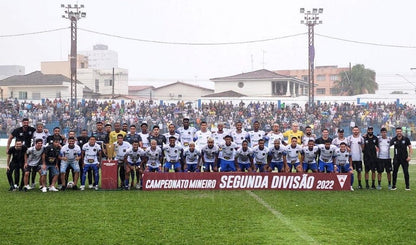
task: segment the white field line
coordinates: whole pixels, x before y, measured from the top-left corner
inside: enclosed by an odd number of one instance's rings
[[[283,215],[283,214],[272,207],[260,197],[251,191],[247,190],[246,192],[252,197],[259,203],[261,204],[268,210],[277,218],[285,224],[287,228],[295,232],[298,236],[304,240],[309,244],[319,244],[313,237],[309,236],[306,232],[302,230],[298,227],[293,224],[290,220]]]

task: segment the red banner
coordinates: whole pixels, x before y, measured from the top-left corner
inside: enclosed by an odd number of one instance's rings
[[[225,173],[217,172],[195,173],[144,173],[143,178],[143,190],[233,190],[323,190],[332,190],[336,191],[343,190],[350,190],[350,180],[351,176],[348,174],[322,173],[247,173],[229,172]]]

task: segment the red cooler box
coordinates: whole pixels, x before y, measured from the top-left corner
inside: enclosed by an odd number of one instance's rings
[[[101,178],[101,188],[104,189],[110,190],[114,190],[118,188],[118,165],[117,161],[113,160],[104,160],[106,161],[102,161],[101,170],[102,175]]]

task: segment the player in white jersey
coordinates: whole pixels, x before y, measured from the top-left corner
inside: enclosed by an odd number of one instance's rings
[[[354,191],[353,187],[354,177],[352,165],[352,160],[351,155],[348,151],[347,149],[347,145],[345,142],[341,142],[339,148],[335,150],[335,153],[333,157],[333,161],[335,165],[335,172],[342,173],[350,173],[351,175],[351,191]]]
[[[313,172],[318,172],[318,168],[316,160],[319,153],[319,149],[318,146],[315,146],[315,141],[314,139],[310,139],[307,146],[303,146],[302,149],[301,157],[301,161],[303,165],[303,169],[304,173],[307,173],[309,169]]]
[[[338,132],[338,137],[334,138],[332,141],[332,145],[334,145],[338,148],[340,148],[340,145],[343,141],[347,146],[349,145],[348,138],[344,137],[344,130],[340,128],[337,132]],[[348,151],[348,148],[347,149]]]
[[[180,141],[180,136],[176,131],[175,125],[172,123],[170,124],[169,124],[168,128],[168,132],[164,134],[163,135],[167,138],[165,139],[169,139],[172,136],[176,138],[176,144],[179,144],[180,143],[179,139]]]
[[[200,172],[200,163],[199,165],[200,159],[200,155],[201,157],[200,151],[196,149],[195,143],[191,142],[189,145],[189,148],[185,150],[183,154],[184,156],[184,163],[185,161],[184,170],[185,168],[184,172]]]
[[[132,147],[128,149],[125,155],[124,154],[125,170],[125,178],[124,187],[127,191],[130,187],[129,186],[129,181],[131,171],[133,177],[135,172],[137,178],[136,189],[139,189],[140,187],[142,171],[143,167],[142,166],[142,159],[145,154],[144,150],[140,147],[140,141],[136,140],[132,142]],[[131,187],[135,186],[134,185],[134,180],[132,177]]]
[[[223,172],[237,171],[239,168],[235,163],[235,153],[237,149],[238,146],[233,142],[232,143],[232,138],[230,135],[226,135],[228,136],[225,136],[225,143],[220,145],[219,156],[218,156],[220,167],[220,171]]]
[[[274,123],[272,127],[272,131],[270,131],[266,136],[267,141],[268,139],[268,146],[267,146],[269,149],[276,145],[274,144],[275,140],[279,140],[280,144],[285,145],[287,145],[285,141],[284,143],[284,137],[282,133],[279,130],[280,127],[278,123]]]
[[[233,141],[237,146],[239,149],[242,145],[242,142],[248,138],[248,133],[242,129],[242,124],[241,122],[237,122],[236,124],[236,128],[235,130],[231,132],[231,136],[233,140]]]
[[[316,136],[315,134],[312,134],[312,130],[311,126],[306,126],[305,128],[305,132],[301,140],[302,140],[302,145],[304,146],[308,146],[308,142],[311,140],[314,140],[315,141],[317,137]]]
[[[32,187],[28,184],[29,178],[29,173],[38,172],[40,176],[41,175],[41,171],[40,164],[42,156],[44,150],[43,141],[42,139],[37,139],[35,142],[35,146],[28,148],[26,153],[24,167],[24,190],[26,191],[32,189]]]
[[[124,187],[125,179],[125,174],[124,157],[127,151],[127,150],[131,148],[131,144],[126,141],[124,141],[124,137],[122,134],[118,134],[117,137],[117,141],[113,143],[114,145],[115,156],[114,160],[116,160],[118,164],[118,168],[120,180],[120,187],[123,188]]]
[[[269,166],[269,170],[267,171],[271,172],[274,171],[275,168],[277,168],[278,172],[283,172],[285,171],[283,161],[283,157],[285,149],[285,147],[283,146],[281,146],[281,142],[279,139],[275,139],[274,141],[274,145],[272,147],[268,148],[269,150],[269,160],[268,158]]]
[[[188,147],[190,142],[194,142],[193,141],[195,137],[195,134],[197,130],[193,127],[189,126],[189,120],[188,118],[184,118],[183,121],[183,126],[177,129],[180,136],[180,142],[184,148],[186,148]]]
[[[381,184],[382,174],[384,170],[387,172],[388,186],[389,191],[392,188],[391,183],[391,177],[392,165],[390,153],[390,144],[391,138],[387,136],[387,131],[386,127],[381,129],[381,134],[378,138],[378,145],[379,149],[378,156],[378,160],[377,158],[378,164],[377,168],[378,176],[378,184],[377,189],[381,191]]]
[[[255,121],[253,125],[253,131],[249,131],[248,134],[248,138],[250,143],[250,147],[252,148],[258,145],[258,141],[261,139],[265,139],[266,133],[262,130],[258,129],[260,128],[260,123],[257,121]]]
[[[61,163],[60,170],[62,185],[62,190],[65,190],[66,186],[66,171],[69,165],[70,166],[71,166],[74,172],[74,178],[73,180],[74,184],[73,189],[77,189],[77,185],[80,171],[79,162],[81,158],[81,148],[77,145],[75,143],[75,138],[73,137],[69,137],[66,145],[63,146],[60,151],[60,155]]]
[[[250,172],[254,171],[255,167],[253,164],[253,152],[248,146],[248,141],[246,140],[245,139],[242,143],[242,147],[237,150],[236,153],[235,160],[239,167],[240,171],[244,172],[246,171]]]
[[[283,160],[286,173],[287,172],[292,172],[292,168],[296,168],[296,172],[302,172],[302,164],[301,166],[299,157],[302,151],[302,147],[298,144],[298,138],[296,137],[292,137],[291,140],[291,144],[286,146],[283,155]]]
[[[149,138],[150,135],[148,131],[148,127],[147,123],[142,123],[141,126],[141,132],[139,134],[142,140],[142,149],[145,150],[149,147],[150,147],[150,143]]]
[[[164,146],[163,149],[165,159],[164,168],[164,172],[168,172],[173,168],[175,172],[181,172],[181,168],[182,164],[181,165],[183,151],[182,147],[176,143],[176,137],[172,136],[170,136],[168,140],[169,140],[169,144]]]
[[[36,139],[42,139],[43,141],[43,145],[45,146],[47,142],[46,140],[49,135],[49,134],[47,129],[44,129],[44,127],[43,123],[37,123],[36,126],[36,130],[37,131],[33,132],[33,144],[35,143]]]
[[[253,148],[252,147],[253,155],[253,162],[255,167],[254,171],[257,172],[257,171],[261,172],[265,172],[269,169],[268,158],[268,152],[269,152],[268,148],[263,145],[265,145],[265,141],[264,139],[260,139],[258,142],[258,145]]]
[[[93,186],[95,190],[98,190],[99,176],[99,170],[101,161],[102,153],[101,147],[100,145],[96,143],[96,139],[95,136],[90,136],[88,143],[84,144],[82,148],[82,157],[84,164],[81,180],[81,184],[80,188],[82,191],[85,190],[85,183],[86,175],[89,169],[93,169],[94,178],[94,182]]]
[[[207,143],[208,138],[211,138],[211,133],[207,128],[207,122],[203,121],[202,121],[200,125],[200,130],[199,130],[195,133],[195,137],[194,139],[196,147],[196,149],[200,150],[201,149],[208,144]]]
[[[219,149],[217,145],[215,145],[215,143],[214,139],[210,138],[209,138],[206,146],[201,149],[201,159],[203,167],[204,172],[208,172],[212,171],[217,172],[218,170],[217,161],[218,163],[218,155]]]
[[[323,144],[318,145],[319,151],[319,158],[318,162],[319,168],[319,172],[324,173],[324,172],[329,173],[333,173],[334,171],[334,164],[333,159],[335,152],[335,150],[338,148],[334,145],[332,145],[330,140],[328,140]]]
[[[347,137],[348,145],[352,158],[352,163],[353,169],[355,169],[357,173],[358,185],[358,189],[362,189],[361,179],[362,165],[362,152],[364,145],[364,138],[360,135],[360,131],[358,127],[356,125],[352,130],[353,134]]]
[[[163,157],[161,148],[157,146],[157,141],[155,140],[151,140],[150,145],[150,147],[145,150],[145,159],[144,161],[146,165],[146,167],[145,171],[148,172],[161,172],[162,168],[161,164]]]
[[[229,134],[228,130],[224,129],[224,124],[223,122],[219,122],[217,125],[217,130],[216,132],[212,134],[212,136],[214,140],[215,145],[218,146],[224,143],[225,143],[224,137]]]

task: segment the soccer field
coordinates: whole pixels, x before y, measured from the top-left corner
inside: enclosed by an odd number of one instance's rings
[[[1,223],[0,244],[180,244],[416,244],[416,200],[415,189],[405,192],[403,176],[400,170],[398,181],[398,191],[388,191],[386,178],[383,174],[383,190],[364,190],[332,192],[321,191],[157,191],[153,192],[139,191],[71,191],[52,193],[41,193],[38,189],[27,192],[9,192],[4,169],[0,169],[0,191]],[[416,166],[410,165],[411,188],[415,187]]]

